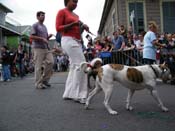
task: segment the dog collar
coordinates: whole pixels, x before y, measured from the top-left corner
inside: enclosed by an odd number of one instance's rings
[[[157,78],[159,77],[158,72],[157,74],[155,67],[154,69],[152,65],[149,66],[152,68],[152,69],[154,73]]]
[[[87,64],[87,67],[93,68],[91,64]]]

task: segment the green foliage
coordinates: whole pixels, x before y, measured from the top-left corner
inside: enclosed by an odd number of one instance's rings
[[[8,36],[7,39],[7,45],[9,49],[17,49],[19,41],[19,37],[15,36]]]

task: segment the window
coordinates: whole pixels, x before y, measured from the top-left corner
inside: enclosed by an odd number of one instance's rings
[[[174,14],[175,8],[175,2],[164,2],[162,3],[163,15],[163,22],[164,32],[168,32],[171,33],[175,32],[175,23],[174,25],[175,21],[175,12]]]
[[[129,16],[131,16],[131,13],[134,17],[133,16],[133,21],[131,23],[133,27],[134,31],[134,33],[139,33],[143,31],[144,31],[144,16],[143,7],[143,3],[141,2],[132,2],[130,3],[129,4]],[[132,13],[134,12],[134,16]]]
[[[116,29],[116,23],[115,12],[115,8],[112,12],[112,21],[113,33]]]

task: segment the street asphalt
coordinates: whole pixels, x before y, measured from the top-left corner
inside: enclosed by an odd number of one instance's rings
[[[150,95],[148,91],[144,90],[136,92],[133,98],[132,103],[134,107],[134,111],[127,111],[125,108],[125,101],[127,94],[127,89],[116,83],[114,85],[116,88],[114,90],[111,101],[111,106],[118,111],[119,115],[110,115],[106,110],[103,104],[104,95],[102,91],[92,100],[91,109],[89,110],[85,110],[83,105],[70,100],[63,100],[62,97],[63,92],[67,75],[67,71],[66,73],[55,73],[51,79],[52,87],[44,90],[35,89],[34,84],[34,79],[33,74],[31,74],[22,79],[16,78],[9,82],[0,82],[0,131],[175,131],[175,86],[169,84],[165,84],[159,81],[157,86],[160,96],[166,107],[168,107],[170,111],[166,113],[161,111],[154,100]]]

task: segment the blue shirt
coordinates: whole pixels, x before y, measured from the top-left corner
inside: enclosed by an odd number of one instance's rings
[[[118,37],[113,39],[112,42],[114,45],[114,49],[120,49],[122,44],[124,41],[124,40],[123,36],[119,35]]]
[[[144,43],[143,54],[143,58],[151,59],[152,60],[156,60],[156,49],[152,42],[155,40],[156,40],[156,36],[154,32],[150,31],[149,31],[145,34],[144,39]]]

